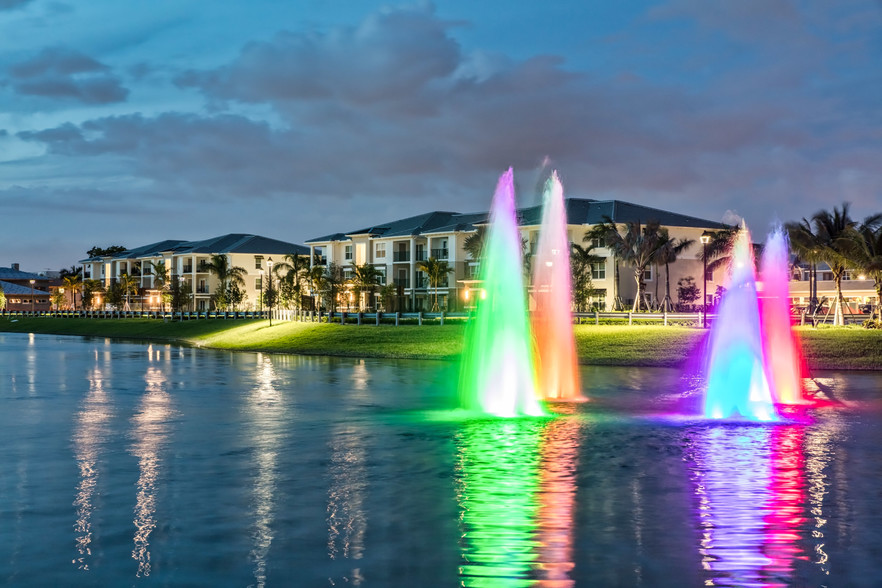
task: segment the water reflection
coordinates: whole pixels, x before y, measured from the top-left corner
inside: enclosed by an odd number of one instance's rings
[[[277,382],[277,376],[271,359],[268,355],[257,354],[257,364],[256,384],[248,398],[248,407],[249,429],[253,434],[252,443],[254,448],[257,473],[253,487],[255,519],[253,536],[254,540],[251,556],[254,562],[254,576],[257,587],[262,588],[266,585],[267,556],[274,538],[273,525],[276,515],[277,461],[278,452],[285,439],[285,406]]]
[[[540,487],[540,444],[544,422],[524,419],[472,421],[464,425],[456,437],[458,454],[456,478],[462,535],[460,542],[461,557],[460,576],[462,586],[526,587],[534,584],[533,571],[540,545],[537,536],[537,517],[539,506],[536,494]],[[555,517],[546,512],[547,520]],[[561,541],[558,533],[556,542]]]
[[[131,451],[139,460],[139,477],[136,485],[137,492],[133,523],[135,527],[133,557],[138,563],[137,577],[149,576],[151,571],[149,544],[150,536],[156,525],[156,503],[157,481],[163,464],[161,452],[169,432],[169,420],[173,413],[171,398],[166,389],[166,377],[162,370],[150,365],[145,376],[146,389],[141,401],[139,411],[133,418],[133,435],[135,442]]]
[[[330,473],[331,483],[329,488],[327,512],[328,536],[328,555],[332,560],[341,558],[352,561],[353,567],[343,581],[359,587],[364,580],[359,562],[364,555],[367,520],[364,504],[367,485],[366,453],[364,435],[358,426],[342,424],[334,432],[330,443],[331,455]]]
[[[694,437],[692,458],[696,464],[693,474],[701,535],[699,551],[709,586],[768,586],[786,584],[793,580],[796,562],[806,558],[800,542],[805,519],[803,515],[806,499],[804,471],[805,459],[803,447],[804,431],[800,425],[771,427],[743,426],[714,427],[698,431]]]
[[[538,515],[539,541],[539,582],[535,585],[547,588],[570,588],[576,584],[570,576],[574,567],[573,541],[576,488],[575,478],[580,439],[580,422],[576,419],[559,418],[548,423],[542,437],[540,486],[540,501]]]
[[[98,464],[101,459],[101,449],[107,432],[107,422],[111,416],[111,406],[104,387],[105,378],[102,369],[96,365],[88,375],[89,388],[81,407],[75,418],[73,438],[74,454],[79,474],[79,482],[76,489],[76,497],[73,504],[76,508],[76,521],[75,525],[77,557],[73,561],[79,569],[88,570],[91,556],[93,502],[99,476]]]

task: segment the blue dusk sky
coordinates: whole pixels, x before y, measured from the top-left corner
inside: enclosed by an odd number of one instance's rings
[[[0,0],[0,266],[19,261],[28,270],[60,269],[80,260],[91,245],[132,247],[165,239],[199,239],[230,232],[255,233],[294,242],[437,209],[467,212],[487,209],[499,173],[514,166],[521,205],[535,204],[538,180],[552,167],[558,169],[568,196],[631,201],[718,221],[745,218],[759,241],[774,220],[792,220],[849,200],[856,218],[882,210],[882,3],[878,0],[679,0],[660,2],[457,0],[392,5],[369,0],[242,1]]]

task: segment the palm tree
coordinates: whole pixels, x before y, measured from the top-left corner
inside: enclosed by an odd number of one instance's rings
[[[322,290],[325,294],[329,309],[332,312],[336,311],[337,305],[337,297],[339,292],[345,284],[345,280],[342,268],[337,264],[332,262],[323,268],[324,272],[321,277]]]
[[[273,266],[273,272],[279,277],[281,290],[289,295],[285,297],[293,300],[295,309],[301,306],[302,284],[309,269],[309,259],[295,253],[286,254],[283,261],[278,263]]]
[[[379,294],[383,306],[384,312],[395,312],[396,308],[395,304],[398,290],[397,286],[394,282],[390,282],[380,287]]]
[[[125,297],[125,301],[124,310],[130,310],[129,299],[129,294],[137,294],[139,290],[139,279],[124,272],[119,276],[119,284]]]
[[[849,236],[846,245],[846,253],[855,268],[864,272],[874,279],[874,286],[877,298],[877,304],[882,305],[882,223],[882,214],[877,214],[866,218]]]
[[[69,289],[72,295],[72,303],[73,309],[76,309],[76,296],[77,292],[82,286],[82,275],[75,273],[74,274],[70,274],[64,277],[63,280],[66,289]]]
[[[93,295],[104,291],[104,286],[99,280],[93,279],[85,279],[82,284],[82,305],[87,308],[91,308]]]
[[[825,262],[830,268],[834,281],[836,292],[836,301],[834,319],[834,325],[844,325],[843,307],[845,303],[841,287],[841,281],[846,270],[852,264],[848,254],[851,247],[849,238],[855,230],[857,224],[849,215],[849,203],[845,202],[841,208],[834,207],[832,211],[822,210],[814,214],[810,222],[804,218],[798,223],[788,223],[787,227],[792,245],[806,257]]]
[[[361,295],[363,291],[371,293],[376,285],[378,285],[381,274],[374,265],[367,263],[354,266],[353,273],[350,282],[353,288],[358,304],[358,310],[362,310],[362,299]]]
[[[486,235],[486,225],[481,225],[476,227],[476,231],[467,237],[463,243],[464,250],[469,253],[472,260],[478,262],[482,256],[484,243]]]
[[[604,257],[593,254],[592,251],[595,245],[589,244],[584,247],[572,242],[570,259],[572,278],[573,302],[577,312],[581,312],[585,311],[587,299],[593,291],[592,276],[593,265],[606,261]]]
[[[163,259],[158,261],[148,261],[148,267],[153,276],[153,289],[159,291],[160,307],[160,311],[164,313],[165,294],[169,286],[169,272]]]
[[[324,265],[313,265],[306,273],[305,277],[313,300],[313,306],[315,310],[319,310],[321,303],[321,293],[326,289],[326,284],[324,279],[325,269],[326,269]]]
[[[669,265],[677,261],[681,254],[695,243],[695,239],[674,239],[670,238],[667,228],[662,228],[658,231],[661,242],[657,257],[657,263],[665,265],[666,291],[666,297],[663,307],[665,308],[669,305],[673,306],[670,289],[669,272]]]
[[[637,312],[641,307],[641,300],[644,289],[644,277],[646,268],[655,261],[662,244],[659,233],[661,227],[657,221],[650,221],[644,226],[638,221],[630,221],[624,225],[624,233],[620,233],[618,226],[607,216],[603,223],[595,226],[584,235],[584,242],[599,238],[625,263],[634,267],[634,278],[637,285],[637,290],[632,311]]]
[[[449,266],[448,261],[440,261],[431,256],[428,259],[417,264],[417,268],[428,276],[429,284],[434,290],[433,295],[433,301],[432,312],[437,311],[439,307],[437,301],[438,293],[438,289],[445,280],[448,274],[455,270]]]
[[[223,254],[213,254],[208,262],[203,265],[204,269],[216,276],[219,282],[219,287],[214,296],[216,306],[229,307],[227,292],[231,284],[235,284],[240,286],[244,286],[244,276],[247,275],[247,270],[239,266],[232,266],[228,257]]]

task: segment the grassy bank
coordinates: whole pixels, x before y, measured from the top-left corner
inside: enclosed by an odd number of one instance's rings
[[[172,342],[212,348],[339,356],[438,359],[456,359],[462,351],[464,326],[459,324],[441,326],[347,326],[307,323],[275,323],[271,328],[267,321],[206,320],[165,323],[159,320],[143,319],[114,320],[102,319],[20,318],[16,320],[0,319],[0,331],[107,337]],[[698,353],[704,343],[705,332],[695,328],[654,326],[576,325],[575,329],[577,352],[581,363],[596,365],[677,366]],[[882,369],[882,332],[855,328],[823,329],[799,328],[809,366],[814,369]]]

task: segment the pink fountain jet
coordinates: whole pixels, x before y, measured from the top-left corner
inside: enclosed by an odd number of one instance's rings
[[[762,257],[759,296],[764,353],[766,359],[767,375],[775,402],[779,404],[806,404],[802,390],[802,376],[801,371],[803,363],[799,342],[792,328],[789,293],[789,256],[787,239],[782,229],[779,227],[769,235]]]
[[[571,309],[572,294],[570,260],[570,241],[567,234],[567,222],[562,186],[556,171],[546,183],[543,200],[543,213],[537,250],[534,260],[533,285],[535,308],[531,318],[536,344],[535,350],[538,393],[547,400],[570,401],[585,401],[581,389],[575,345]]]

